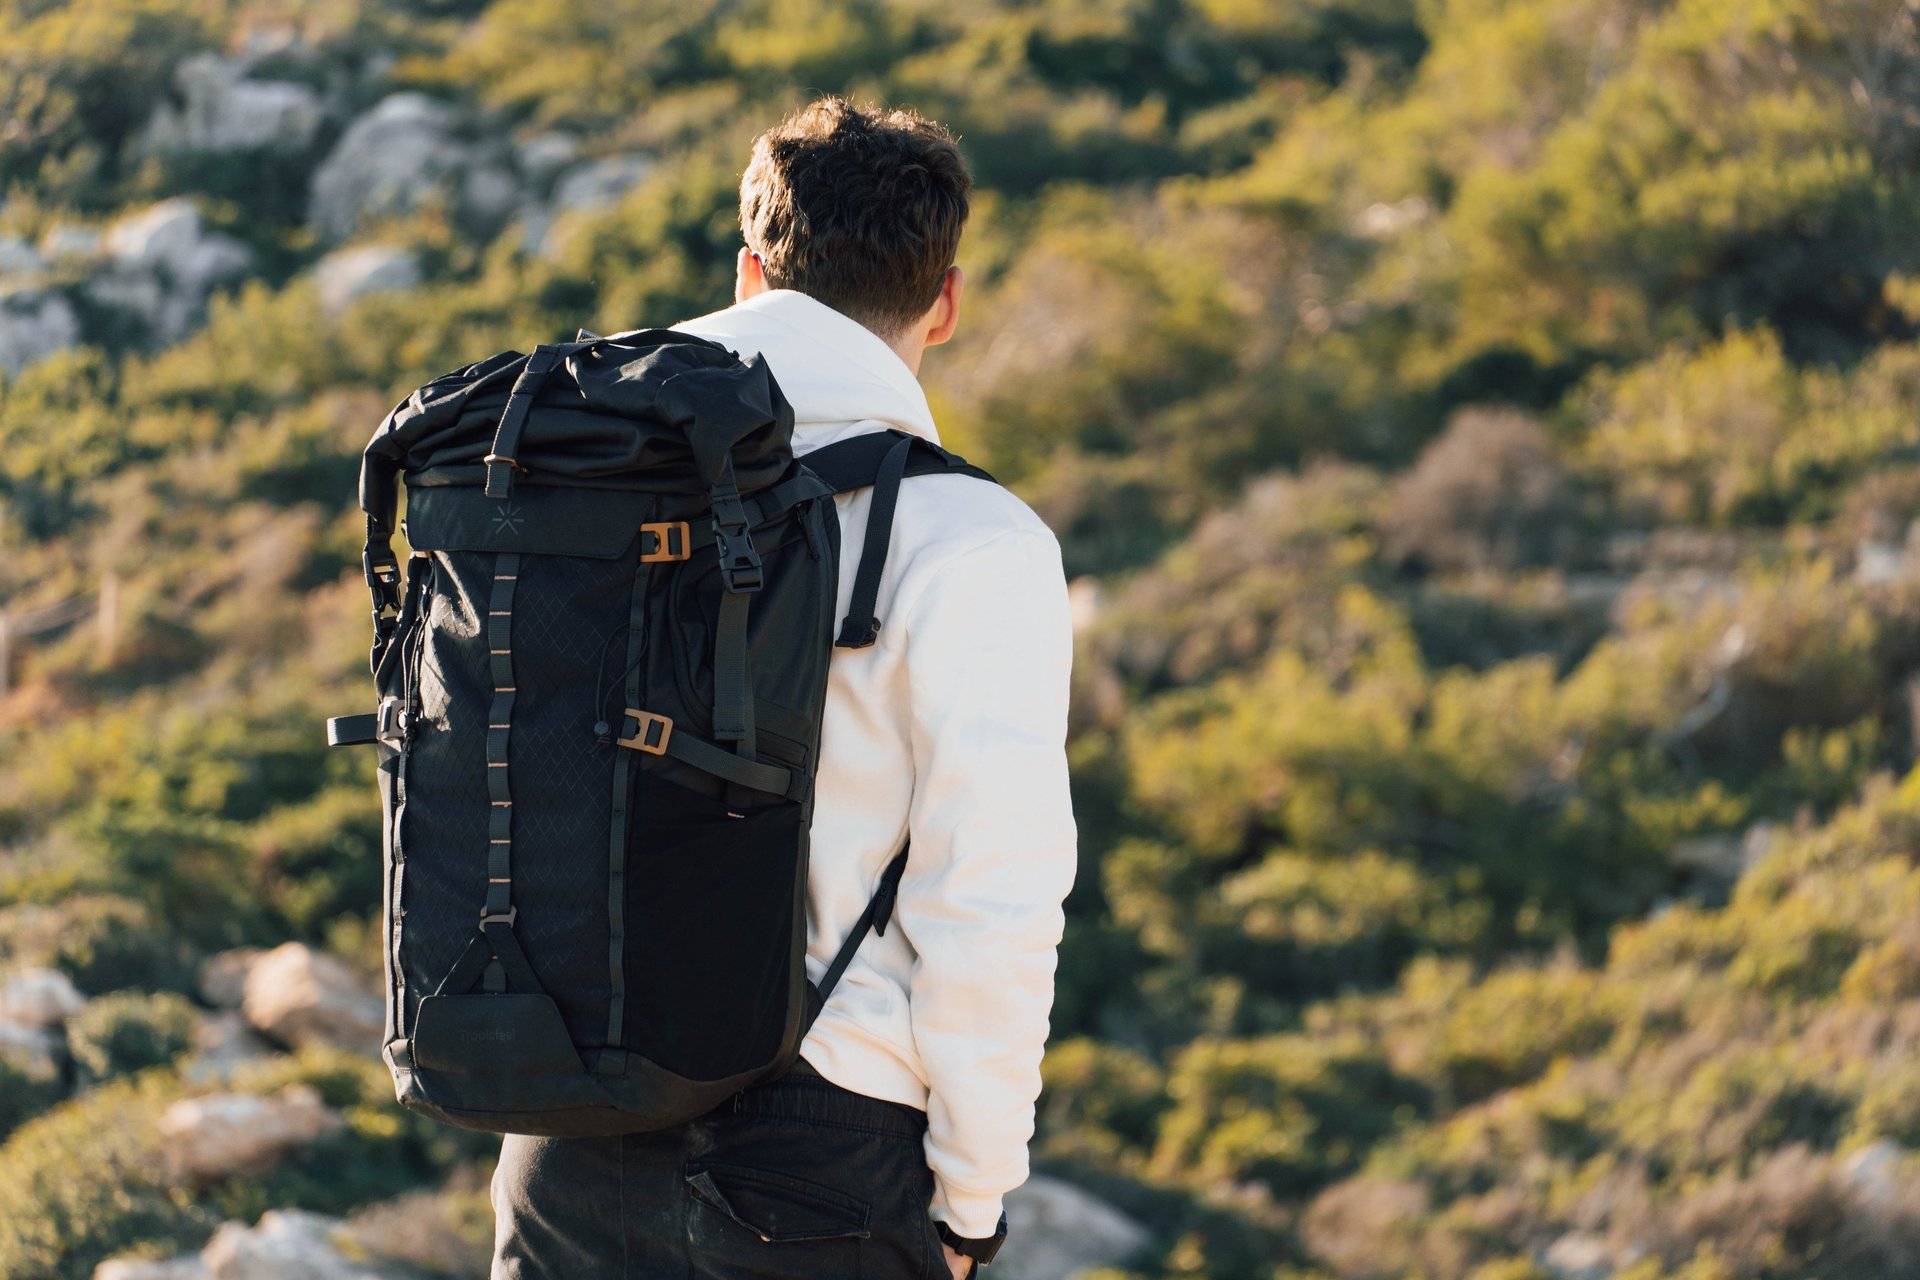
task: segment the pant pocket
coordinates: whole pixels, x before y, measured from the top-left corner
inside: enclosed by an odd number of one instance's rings
[[[731,1164],[702,1162],[685,1167],[686,1190],[694,1202],[688,1221],[689,1245],[697,1276],[723,1280],[857,1280],[861,1275],[861,1243],[870,1237],[871,1207],[862,1200],[810,1180],[776,1170]]]

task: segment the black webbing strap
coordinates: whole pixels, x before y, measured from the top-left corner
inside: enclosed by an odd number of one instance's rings
[[[629,831],[628,815],[634,757],[630,752],[616,751],[608,849],[609,996],[607,1045],[618,1045],[624,1042],[624,904],[624,877]],[[627,706],[639,701],[643,678],[640,661],[646,640],[647,586],[649,576],[643,566],[637,566],[630,595],[625,689]],[[602,1054],[595,1068],[615,1074],[622,1060],[619,1054]],[[604,707],[596,706],[596,715],[604,714]]]
[[[879,585],[889,547],[901,481],[908,476],[931,474],[962,474],[992,482],[992,475],[927,440],[903,431],[891,430],[855,435],[801,455],[801,466],[839,495],[871,486],[874,491],[847,612],[835,642],[836,647],[863,648],[874,644],[881,626],[876,608]]]
[[[813,1011],[816,1018],[869,932],[883,936],[893,913],[900,882],[907,864],[909,846],[904,845],[883,871],[879,883],[869,902],[815,988],[818,999]]]
[[[503,500],[511,495],[513,473],[521,468],[517,458],[522,434],[533,404],[548,376],[557,365],[565,351],[580,344],[544,345],[535,348],[512,386],[490,451],[484,460],[486,470],[485,493],[490,498]]]
[[[835,642],[835,647],[864,648],[874,645],[882,624],[876,614],[878,591],[891,537],[896,507],[914,437],[908,436],[900,438],[880,460],[873,478],[871,503],[846,617]]]
[[[379,717],[377,713],[366,713],[329,718],[326,722],[328,746],[366,745],[379,740]]]
[[[800,800],[805,778],[801,772],[730,752],[676,726],[665,718],[629,709],[626,723],[639,725],[633,733],[621,736],[619,745],[649,754],[663,755],[718,778],[766,794],[792,800]]]
[[[717,613],[713,655],[714,684],[713,705],[714,736],[719,741],[733,743],[741,756],[751,761],[756,747],[752,690],[748,661],[747,625],[751,596],[763,587],[763,564],[750,536],[748,510],[737,488],[731,455],[723,456],[718,480],[710,487],[711,525],[724,586]]]
[[[480,928],[491,942],[510,928],[514,915],[511,898],[512,800],[508,774],[511,721],[516,689],[512,651],[512,613],[520,563],[519,554],[502,553],[497,556],[485,630],[493,689],[486,736],[486,767],[489,802],[487,881]],[[496,946],[495,960],[485,968],[483,986],[489,992],[505,991],[507,976]]]

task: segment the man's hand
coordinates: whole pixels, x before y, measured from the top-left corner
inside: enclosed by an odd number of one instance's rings
[[[943,1243],[942,1248],[944,1257],[954,1280],[967,1280],[973,1273],[974,1261],[958,1253],[951,1247]]]

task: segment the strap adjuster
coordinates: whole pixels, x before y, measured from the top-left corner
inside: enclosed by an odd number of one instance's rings
[[[637,722],[637,727],[633,735],[617,739],[618,745],[654,755],[665,755],[673,728],[673,719],[660,714],[629,708],[625,711],[627,717]]]
[[[642,534],[652,534],[655,539],[654,550],[643,551],[640,557],[640,563],[654,563],[689,560],[692,556],[690,525],[685,521],[667,522],[643,522],[640,527]]]
[[[512,906],[504,913],[490,913],[483,911],[480,918],[480,922],[482,926],[492,923],[504,923],[511,928],[517,921],[518,908],[517,904]]]
[[[733,593],[748,593],[760,591],[764,582],[762,561],[743,522],[730,528],[717,520],[714,524],[716,551],[727,590]]]

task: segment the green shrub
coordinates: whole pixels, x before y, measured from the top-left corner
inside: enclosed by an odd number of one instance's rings
[[[154,994],[116,993],[96,998],[67,1027],[70,1051],[76,1063],[97,1079],[129,1074],[170,1062],[192,1045],[196,1018],[193,1006],[182,997],[171,993]]]

